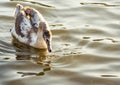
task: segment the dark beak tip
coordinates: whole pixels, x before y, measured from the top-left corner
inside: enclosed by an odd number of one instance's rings
[[[48,49],[49,52],[52,52],[52,50],[50,46]]]
[[[49,51],[50,52],[52,52],[51,48]]]

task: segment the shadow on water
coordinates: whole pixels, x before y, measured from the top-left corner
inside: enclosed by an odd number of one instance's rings
[[[51,70],[51,66],[50,65],[51,63],[52,62],[46,59],[47,57],[47,49],[40,49],[34,48],[22,43],[15,39],[14,40],[13,38],[12,43],[16,52],[16,60],[31,60],[35,62],[36,63],[38,63],[36,64],[43,68],[43,71],[35,73],[36,72],[18,72],[16,73],[21,74],[22,77],[27,76],[35,75],[36,76],[41,76],[45,74],[45,71],[47,71]]]

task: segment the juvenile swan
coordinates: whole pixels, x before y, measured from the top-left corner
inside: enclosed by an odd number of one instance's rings
[[[52,51],[51,44],[52,34],[49,28],[49,25],[48,24],[43,17],[36,9],[29,7],[23,7],[22,5],[18,4],[16,5],[15,14],[15,25],[13,29],[12,28],[11,33],[13,37],[13,39],[17,39],[18,41],[31,46],[37,48],[44,49],[48,49],[49,53],[50,52]]]

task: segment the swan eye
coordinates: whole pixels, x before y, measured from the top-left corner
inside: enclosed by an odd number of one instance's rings
[[[49,31],[45,31],[44,34],[47,38],[50,38],[50,34]]]

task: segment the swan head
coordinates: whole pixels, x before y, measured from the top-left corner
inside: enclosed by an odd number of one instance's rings
[[[42,30],[43,38],[47,46],[48,51],[51,52],[52,52],[52,48],[51,44],[52,38],[52,34],[48,27],[46,22],[40,22],[39,27],[40,25],[40,30],[42,27]]]
[[[44,38],[47,45],[47,48],[49,52],[52,52],[51,41],[51,32],[47,31],[49,32],[44,32]]]

